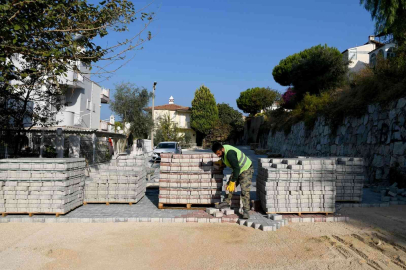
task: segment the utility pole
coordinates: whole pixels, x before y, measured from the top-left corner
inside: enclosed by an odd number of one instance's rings
[[[151,130],[151,147],[153,150],[154,146],[154,103],[155,93],[155,89],[157,84],[156,80],[153,85],[153,89],[152,104],[152,116],[153,126]]]

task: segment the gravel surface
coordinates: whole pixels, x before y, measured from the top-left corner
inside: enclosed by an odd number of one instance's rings
[[[405,206],[392,206],[383,208],[358,209],[352,208],[342,210],[351,218],[349,223],[300,223],[290,224],[274,232],[265,232],[231,224],[169,224],[147,223],[34,224],[14,223],[0,224],[0,269],[377,269],[406,269],[406,255]]]

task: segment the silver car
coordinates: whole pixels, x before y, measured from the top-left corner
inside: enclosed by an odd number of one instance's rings
[[[158,161],[161,159],[160,155],[161,153],[165,153],[182,154],[182,150],[180,144],[177,142],[161,142],[154,148],[152,158],[153,160]]]

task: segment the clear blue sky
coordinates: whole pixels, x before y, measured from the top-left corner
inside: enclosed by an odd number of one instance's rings
[[[155,10],[157,14],[156,20],[150,28],[155,37],[144,45],[144,49],[138,52],[133,60],[117,72],[110,80],[102,82],[103,86],[111,89],[111,98],[114,94],[114,85],[121,82],[131,82],[151,90],[153,82],[157,81],[155,105],[167,104],[171,94],[175,99],[175,104],[190,106],[196,89],[203,84],[210,88],[215,97],[217,103],[225,102],[236,108],[236,100],[241,92],[252,87],[270,87],[283,93],[285,89],[273,80],[272,69],[282,59],[294,53],[318,44],[326,44],[337,48],[341,51],[367,42],[368,35],[373,35],[374,25],[368,12],[359,4],[359,0],[326,1],[322,0],[290,0],[280,1],[258,0],[254,1],[232,0],[210,0],[202,1],[180,0],[165,0],[154,2],[149,10]],[[112,44],[118,39],[116,34],[102,39],[100,45]],[[102,105],[101,119],[108,119],[111,113],[108,105]],[[133,1],[137,7],[143,6],[149,1]],[[136,23],[132,26],[133,31],[140,29],[141,25]],[[124,37],[131,37],[128,32]]]

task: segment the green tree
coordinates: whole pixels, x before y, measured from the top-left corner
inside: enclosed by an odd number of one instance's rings
[[[392,35],[399,45],[403,46],[406,42],[406,0],[393,0],[389,1],[375,0],[360,0],[361,5],[364,5],[365,9],[370,12],[373,20],[375,20],[375,32],[380,35]]]
[[[195,95],[192,104],[191,123],[191,127],[204,135],[210,134],[210,131],[214,126],[219,117],[218,110],[214,96],[206,86],[202,85],[200,88],[195,91]]]
[[[217,104],[219,114],[219,118],[222,125],[228,125],[231,127],[231,131],[229,133],[229,137],[235,138],[239,136],[243,130],[244,126],[244,124],[243,115],[238,111],[232,108],[229,104],[221,103],[222,104]]]
[[[273,90],[268,87],[266,88],[257,87],[251,88],[245,91],[240,93],[240,97],[237,100],[237,107],[246,113],[248,113],[252,116],[258,113],[262,110],[266,110],[267,108],[272,106],[275,101],[280,100],[280,94],[275,90]]]
[[[151,114],[142,110],[147,106],[152,95],[144,88],[141,89],[131,83],[122,83],[115,86],[115,91],[114,98],[110,104],[110,109],[118,115],[119,115],[123,124],[130,123],[130,127],[128,131],[128,136],[131,132],[135,138],[146,138],[150,131],[153,125]]]
[[[348,70],[348,62],[343,59],[342,55],[338,49],[330,47],[326,45],[317,45],[296,54],[289,56],[281,61],[273,70],[274,80],[284,86],[292,85],[298,102],[302,99],[305,93],[316,94],[339,87],[345,82],[346,74]]]
[[[151,34],[145,30],[153,19],[154,13],[137,12],[131,1],[123,0],[116,0],[102,1],[98,5],[88,4],[86,0],[65,0],[61,1],[43,0],[34,1],[0,1],[0,129],[17,129],[18,133],[27,128],[37,125],[46,126],[58,124],[53,118],[62,107],[62,97],[68,89],[61,84],[61,79],[69,71],[89,74],[93,63],[92,75],[107,76],[115,70],[107,70],[108,64],[122,60],[126,61],[124,55],[139,48],[147,40],[151,39]],[[133,37],[123,40],[118,39],[116,44],[112,44],[103,48],[95,42],[112,32],[120,32],[128,30],[127,26],[139,18],[145,22],[140,32],[135,33]],[[95,63],[99,60],[107,61],[99,68]]]
[[[179,142],[184,140],[184,136],[181,135],[181,130],[173,120],[172,122],[170,115],[166,114],[158,118],[158,124],[154,142],[155,142],[155,146],[161,142],[168,141],[172,141]]]

